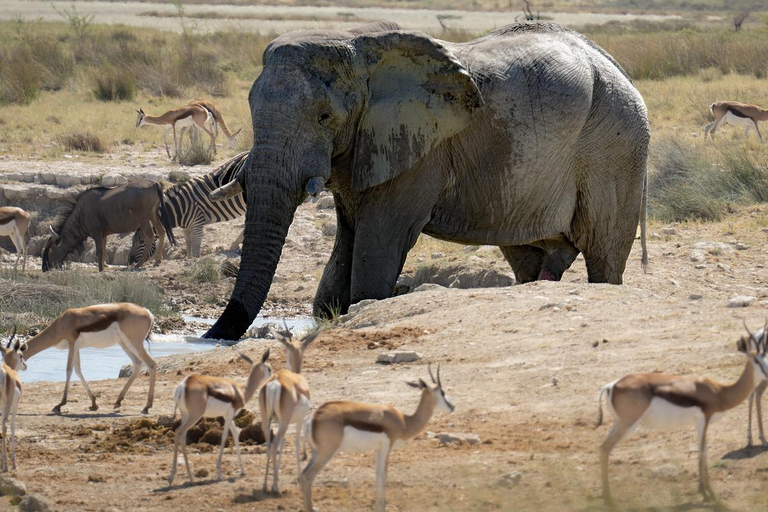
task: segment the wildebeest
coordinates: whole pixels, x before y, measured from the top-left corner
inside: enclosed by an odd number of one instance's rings
[[[146,239],[154,240],[154,229],[158,234],[161,245],[155,255],[156,264],[161,262],[164,242],[163,238],[166,233],[171,244],[176,245],[169,223],[169,217],[164,205],[163,189],[160,184],[147,180],[139,180],[115,188],[99,187],[91,188],[80,194],[61,214],[57,228],[51,227],[52,235],[47,241],[42,254],[43,261],[42,268],[44,272],[60,266],[68,255],[74,251],[79,251],[86,238],[90,237],[96,242],[96,251],[99,264],[99,271],[103,271],[107,234],[129,233],[137,229],[142,230]],[[135,265],[140,266],[146,261],[146,257]]]

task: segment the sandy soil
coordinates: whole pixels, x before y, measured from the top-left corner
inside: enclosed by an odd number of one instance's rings
[[[720,224],[653,225],[648,274],[641,272],[638,249],[630,256],[623,286],[588,285],[581,257],[560,283],[536,283],[513,287],[463,290],[439,288],[375,302],[319,337],[306,356],[306,371],[315,404],[342,398],[394,404],[410,412],[419,397],[403,381],[427,376],[425,362],[442,363],[444,384],[458,408],[453,415],[435,415],[426,432],[391,457],[388,491],[390,510],[600,510],[597,447],[610,426],[593,429],[600,386],[628,372],[660,370],[681,373],[701,373],[727,382],[738,377],[745,359],[734,349],[745,317],[756,328],[768,313],[768,257],[768,206],[739,211]],[[29,491],[46,496],[61,510],[287,510],[300,508],[291,433],[285,451],[281,498],[260,492],[265,458],[259,445],[244,448],[248,477],[238,478],[235,457],[228,452],[223,465],[228,481],[213,481],[215,452],[207,443],[191,445],[192,471],[200,471],[197,485],[188,486],[181,470],[175,487],[166,487],[172,452],[167,426],[173,388],[190,371],[244,378],[246,368],[229,348],[220,348],[207,353],[164,358],[153,409],[145,422],[140,422],[148,379],[139,379],[118,413],[110,407],[124,381],[116,379],[91,383],[103,408],[91,413],[81,385],[75,384],[62,417],[48,413],[60,397],[63,383],[33,383],[25,386],[18,419],[19,469],[11,474],[25,482]],[[623,507],[642,510],[707,509],[696,494],[694,428],[663,434],[639,430],[615,450],[611,467],[615,495]],[[321,234],[322,223],[333,222],[332,211],[309,202],[299,209],[266,309],[291,314],[307,312],[333,238]],[[761,449],[745,450],[746,406],[741,406],[712,426],[709,451],[712,482],[728,506],[739,511],[767,506],[763,484],[768,477],[768,455]],[[316,505],[323,510],[361,510],[374,504],[372,455],[339,455],[319,477],[315,489]],[[204,291],[182,282],[185,261],[171,261],[142,271],[156,278],[170,301],[179,312],[216,315],[224,304],[231,282]],[[462,248],[423,237],[407,261],[406,274],[429,263],[505,266],[497,248]],[[238,229],[238,221],[207,229],[205,246],[220,260],[233,255],[214,249],[228,246]],[[415,349],[425,358],[408,365],[381,366],[374,363],[379,352],[392,348]],[[274,367],[283,367],[283,352],[270,340],[247,340],[237,347],[254,357],[272,345]],[[477,433],[480,445],[441,445],[433,433]],[[727,300],[737,294],[756,297],[748,308],[728,309]],[[676,477],[654,478],[653,469],[669,463],[679,471]],[[497,482],[509,472],[520,472],[521,480],[509,488]],[[0,508],[11,506],[8,498],[1,498]]]
[[[446,12],[454,17],[443,21],[448,27],[473,32],[484,32],[515,22],[515,16],[520,16],[521,12],[518,8],[513,12],[441,11],[421,9],[399,9],[301,6],[280,6],[184,5],[186,14],[214,12],[222,16],[231,16],[231,19],[194,19],[201,30],[215,30],[230,29],[252,31],[264,34],[281,33],[293,30],[316,28],[350,28],[372,20],[388,20],[400,23],[404,28],[423,30],[435,33],[442,29],[435,15]],[[180,31],[178,19],[140,15],[147,12],[172,13],[176,10],[170,3],[74,1],[78,14],[94,14],[96,23],[121,24],[173,31]],[[0,20],[14,20],[20,15],[29,20],[40,18],[45,21],[62,21],[61,17],[50,7],[52,3],[59,11],[70,6],[72,2],[43,2],[19,0],[1,0],[0,5]],[[599,24],[614,20],[627,21],[638,18],[653,20],[669,19],[678,16],[588,13],[559,13],[543,12],[552,21],[568,26],[577,26],[590,23]],[[237,19],[243,16],[261,16],[274,19]]]

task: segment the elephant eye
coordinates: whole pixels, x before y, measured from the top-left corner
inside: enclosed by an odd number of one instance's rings
[[[329,125],[331,120],[332,120],[332,116],[330,112],[326,111],[324,111],[319,115],[318,120],[319,124],[323,126],[327,126]]]

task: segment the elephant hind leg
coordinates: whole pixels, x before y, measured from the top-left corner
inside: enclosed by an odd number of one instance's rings
[[[529,245],[521,245],[517,246],[501,246],[500,248],[505,258],[512,268],[517,282],[521,284],[531,282],[538,279],[548,255],[543,249]]]
[[[564,273],[571,265],[578,255],[579,251],[572,242],[563,235],[558,237],[540,242],[547,255],[543,262],[541,270],[538,276],[538,280],[560,281]]]

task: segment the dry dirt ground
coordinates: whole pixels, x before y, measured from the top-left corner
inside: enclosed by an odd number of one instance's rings
[[[403,382],[427,376],[426,362],[441,363],[444,383],[457,408],[453,415],[436,415],[422,434],[391,456],[388,486],[389,510],[601,510],[597,448],[612,422],[594,430],[599,387],[629,372],[654,371],[703,374],[727,382],[737,378],[746,359],[735,350],[744,318],[756,329],[768,314],[768,206],[740,210],[718,224],[651,225],[650,268],[642,273],[638,243],[628,263],[624,286],[587,285],[583,259],[579,258],[559,283],[542,282],[502,288],[464,289],[435,288],[373,303],[321,335],[306,355],[306,371],[315,405],[335,398],[394,404],[406,411],[414,410],[419,395]],[[49,413],[60,397],[63,383],[25,384],[18,420],[18,469],[10,474],[26,483],[28,491],[48,497],[57,510],[300,510],[291,432],[286,446],[281,480],[284,496],[278,497],[261,492],[265,457],[261,446],[247,446],[244,455],[248,476],[239,478],[235,456],[228,451],[224,460],[225,481],[214,481],[216,452],[207,444],[190,445],[192,471],[200,471],[197,485],[188,485],[181,467],[174,488],[167,487],[172,451],[165,418],[173,413],[171,397],[175,385],[190,371],[244,379],[246,368],[231,348],[217,348],[209,352],[164,358],[152,413],[140,422],[148,385],[146,376],[136,382],[118,414],[110,408],[124,381],[117,379],[93,382],[102,409],[92,413],[81,385],[75,383],[62,416]],[[622,510],[709,510],[696,493],[695,428],[666,433],[639,430],[616,448],[611,463],[613,490]],[[768,454],[764,448],[745,449],[747,406],[741,405],[710,428],[709,465],[713,485],[729,510],[755,510],[767,507]],[[301,208],[280,265],[266,313],[286,305],[306,312],[333,240],[320,229],[330,213],[309,202]],[[326,511],[371,509],[375,497],[372,455],[338,455],[316,480],[314,505]],[[429,264],[506,268],[496,248],[468,249],[422,237],[406,265],[409,274]],[[216,314],[222,306],[205,299],[212,292],[173,288],[187,263],[176,261],[143,271],[156,277],[169,301],[181,311]],[[377,366],[376,355],[391,348],[414,349],[425,357],[414,364]],[[274,367],[282,367],[285,356],[273,340],[246,340],[237,348],[255,357],[270,345]],[[482,443],[441,445],[435,433],[476,433]],[[205,246],[229,245],[236,226],[210,228]],[[727,301],[738,294],[755,298],[747,308],[728,308]],[[654,477],[653,470],[669,464],[676,476]],[[513,472],[521,474],[518,483],[505,485],[503,476]],[[0,509],[12,506],[8,497],[0,499]]]

